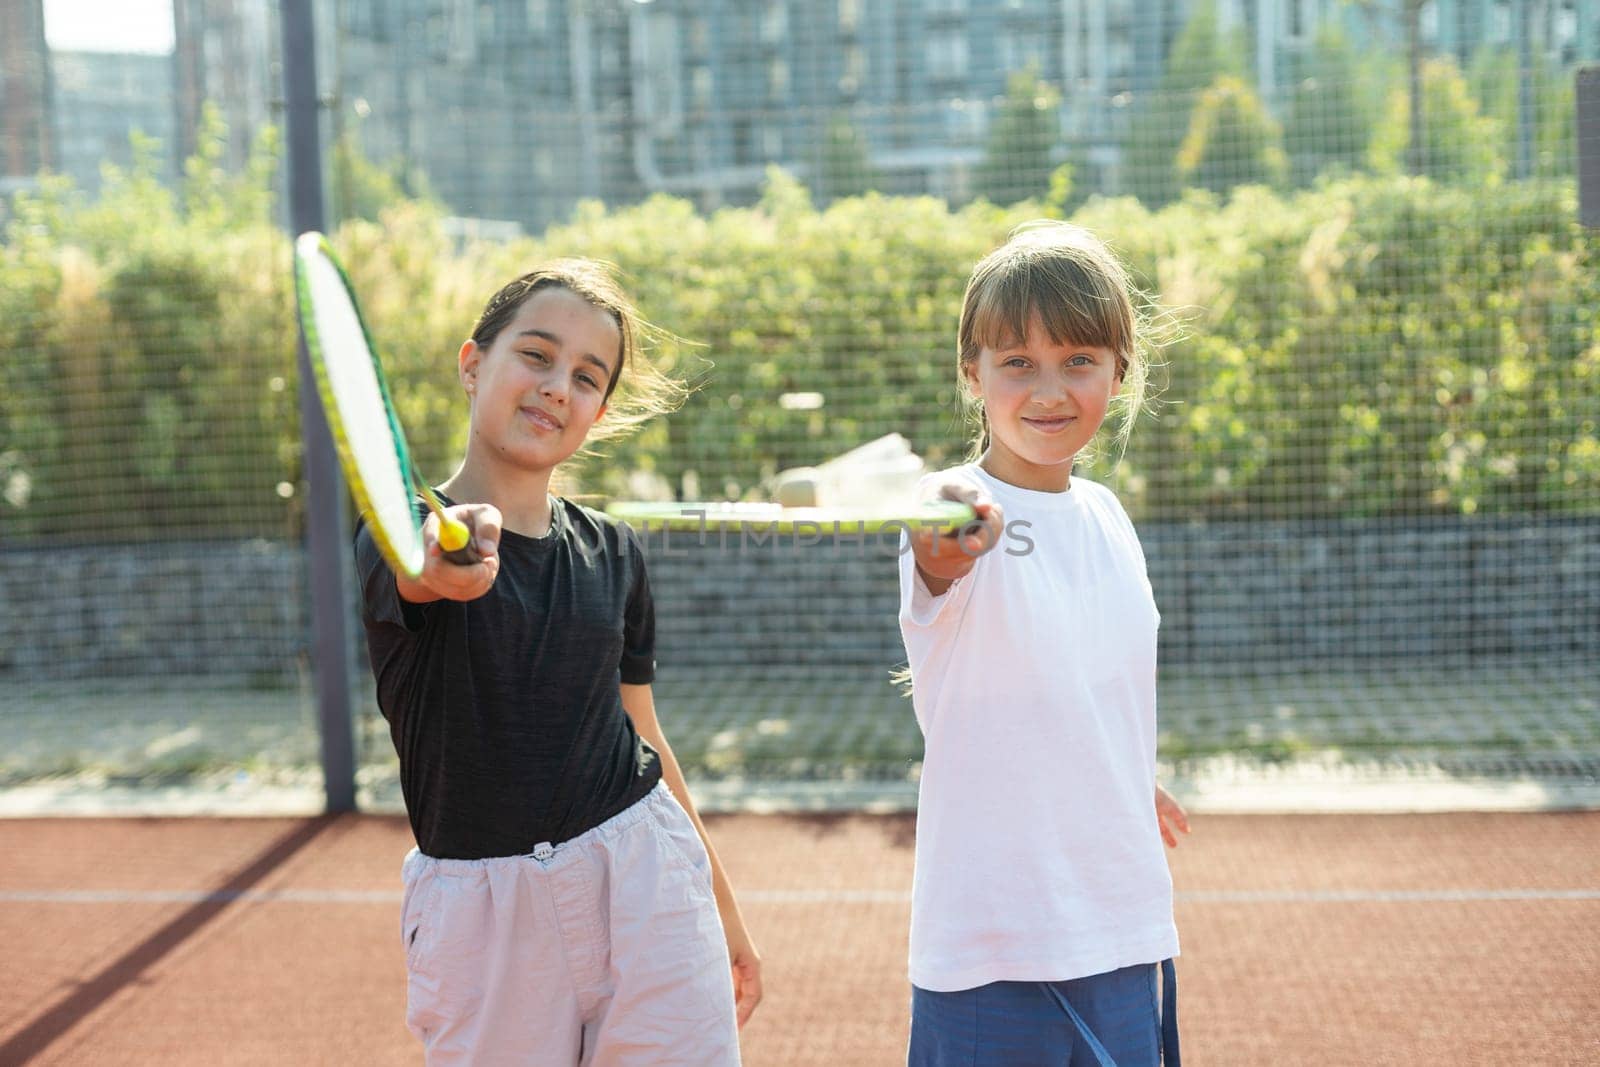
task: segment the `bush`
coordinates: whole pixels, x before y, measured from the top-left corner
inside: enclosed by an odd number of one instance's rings
[[[1600,506],[1600,349],[1593,312],[1600,302],[1594,238],[1578,226],[1571,181],[1514,182],[1479,190],[1399,176],[1347,178],[1287,196],[1248,186],[1226,200],[1199,190],[1154,213],[1133,199],[1091,200],[1074,215],[1124,254],[1163,310],[1182,314],[1185,334],[1165,350],[1165,402],[1136,428],[1126,455],[1097,461],[1139,514],[1169,519],[1590,511]],[[592,203],[542,236],[505,244],[456,244],[428,205],[397,204],[334,235],[387,366],[399,413],[425,475],[447,476],[463,447],[466,405],[455,379],[455,355],[489,293],[549,255],[586,254],[614,260],[646,315],[690,342],[667,354],[700,388],[683,410],[575,467],[573,490],[630,494],[635,470],[701,496],[743,496],[779,468],[812,463],[894,430],[935,463],[958,462],[968,442],[957,415],[954,338],[961,296],[970,266],[1040,205],[948,207],[934,198],[847,197],[819,211],[795,181],[775,172],[761,204],[704,215],[668,196],[613,211]],[[17,203],[0,252],[0,541],[297,536],[297,496],[280,497],[279,483],[298,483],[300,455],[288,238],[263,219],[191,214],[136,170],[91,204],[58,184]],[[779,399],[820,392],[821,407]]]
[[[216,146],[204,140],[179,197],[159,184],[154,152],[145,150],[128,172],[108,168],[102,198],[90,204],[65,182],[51,180],[40,192],[16,199],[0,250],[5,386],[0,406],[0,449],[6,493],[0,505],[0,538],[131,539],[285,534],[290,530],[278,483],[294,478],[294,352],[287,241],[269,220],[271,165],[260,159],[239,179],[212,168]],[[270,135],[258,147],[264,157],[274,150]],[[226,136],[211,122],[207,138]]]

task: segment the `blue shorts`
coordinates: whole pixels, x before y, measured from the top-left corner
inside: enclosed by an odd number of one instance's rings
[[[1175,975],[1170,962],[1140,965],[1079,979],[1056,982],[999,982],[957,992],[935,992],[913,987],[908,1067],[1039,1067],[1044,1064],[1071,1067],[1179,1067]],[[1157,993],[1157,970],[1162,971],[1162,994]]]

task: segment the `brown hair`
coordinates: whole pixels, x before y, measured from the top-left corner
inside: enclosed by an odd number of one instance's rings
[[[958,383],[979,431],[974,438],[973,460],[988,446],[989,431],[981,403],[966,390],[967,373],[985,347],[992,349],[1025,337],[1030,319],[1036,313],[1054,342],[1107,348],[1116,355],[1116,372],[1123,385],[1114,403],[1124,414],[1114,437],[1124,445],[1136,416],[1145,406],[1149,364],[1144,352],[1146,321],[1134,305],[1139,295],[1123,265],[1102,240],[1080,226],[1045,219],[1017,227],[1003,245],[988,254],[975,266],[966,288],[958,330]]]
[[[610,316],[620,332],[619,362],[605,391],[604,400],[608,405],[607,417],[596,423],[589,435],[592,441],[624,435],[654,416],[675,411],[689,392],[684,384],[668,374],[654,356],[654,350],[665,342],[676,342],[676,337],[650,323],[639,313],[616,280],[614,267],[601,261],[582,258],[556,259],[507,283],[489,299],[471,333],[471,340],[486,352],[524,304],[538,292],[548,288],[563,288]],[[627,368],[627,384],[619,391]],[[616,403],[612,403],[613,392],[619,394]]]

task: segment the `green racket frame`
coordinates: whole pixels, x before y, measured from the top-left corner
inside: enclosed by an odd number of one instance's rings
[[[416,471],[394,407],[377,350],[349,278],[324,234],[309,230],[296,239],[294,261],[298,318],[305,338],[318,394],[352,495],[359,510],[371,518],[377,511],[362,477],[356,455],[341,416],[326,366],[327,354],[318,333],[306,260],[318,255],[331,265],[344,287],[371,361],[401,476],[424,497],[431,509],[447,522],[443,504]],[[368,526],[383,556],[396,571],[414,578],[422,572],[424,560],[421,549],[421,524],[411,512],[417,534],[417,551],[404,553],[381,522],[368,522]],[[453,559],[463,563],[475,562],[475,557],[467,556]]]

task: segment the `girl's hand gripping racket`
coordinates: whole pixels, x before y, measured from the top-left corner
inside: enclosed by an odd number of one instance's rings
[[[379,549],[395,572],[414,579],[421,575],[426,557],[422,525],[413,506],[413,489],[439,520],[439,543],[449,561],[466,566],[479,562],[468,527],[446,512],[444,504],[416,471],[388,393],[382,369],[348,280],[322,233],[306,232],[295,242],[295,273],[298,312],[318,390],[351,493],[369,525]]]

